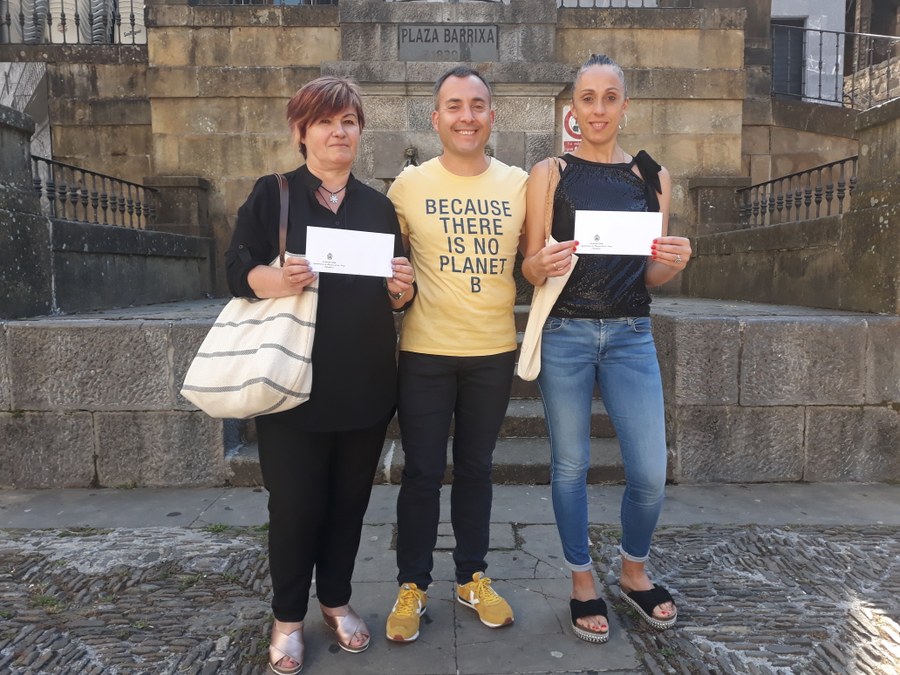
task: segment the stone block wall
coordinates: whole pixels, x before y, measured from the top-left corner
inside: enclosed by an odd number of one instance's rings
[[[0,487],[40,488],[61,487],[191,486],[220,485],[226,481],[222,420],[214,420],[195,410],[177,391],[187,368],[208,327],[151,315],[133,319],[121,314],[111,320],[75,318],[0,323],[0,425]]]
[[[900,481],[900,318],[703,299],[656,298],[652,317],[665,394],[671,479],[681,483],[787,481]],[[223,301],[202,301],[106,312],[90,316],[0,322],[0,396],[0,488],[224,485],[234,478],[225,456],[226,424],[197,411],[177,393],[190,362]]]
[[[844,85],[844,96],[855,102],[858,108],[868,108],[887,101],[900,94],[900,56],[895,55],[877,64],[856,71],[852,77],[845,78]],[[898,49],[895,42],[894,50]]]
[[[0,105],[0,318],[48,313],[52,308],[52,285],[50,239],[50,221],[40,213],[40,205],[31,183],[30,160],[30,138],[34,130],[34,123],[29,116],[7,107]],[[0,369],[0,382],[4,371]]]
[[[46,64],[49,116],[53,159],[141,184],[144,176],[151,175],[151,135],[150,108],[146,84],[147,51],[145,46],[121,45],[0,45],[0,61],[21,62],[42,62]]]
[[[284,105],[297,88],[320,73],[350,75],[361,83],[368,120],[354,173],[381,190],[402,168],[407,147],[415,147],[421,162],[439,153],[439,144],[430,122],[432,84],[451,62],[400,61],[398,27],[421,24],[498,26],[498,61],[478,63],[495,87],[496,124],[490,145],[498,159],[525,167],[561,149],[562,110],[575,69],[592,52],[606,52],[623,63],[633,99],[624,140],[629,150],[647,149],[674,173],[672,230],[692,235],[694,205],[686,185],[696,175],[739,175],[741,171],[741,111],[744,94],[743,53],[745,11],[739,8],[666,10],[652,9],[603,11],[573,8],[557,9],[554,0],[513,0],[509,3],[385,3],[380,0],[347,0],[335,6],[263,7],[188,6],[171,0],[154,0],[148,7],[147,84],[152,130],[152,170],[156,175],[200,175],[210,181],[209,214],[219,256],[227,245],[236,212],[260,174],[291,169],[301,161],[286,130]]]
[[[900,340],[900,317],[884,317],[742,303],[717,303],[705,300],[673,299],[658,303],[654,315],[654,330],[663,376],[673,477],[680,482],[875,481],[900,479],[900,353],[895,349]]]
[[[743,230],[736,225],[727,231],[702,234],[693,240],[694,258],[683,274],[681,291],[689,296],[777,303],[900,315],[900,201],[897,190],[900,162],[900,99],[858,115],[854,133],[859,137],[858,184],[849,209],[844,215]]]
[[[765,124],[746,124],[743,128],[743,174],[750,176],[751,184],[756,184],[858,154],[858,142],[855,129],[856,111],[832,105],[772,98],[769,102],[770,117]]]
[[[303,160],[293,145],[285,117],[286,103],[299,87],[320,74],[320,63],[339,58],[340,36],[337,6],[274,7],[270,6],[190,6],[183,2],[164,2],[151,2],[147,8],[148,52],[147,92],[152,129],[152,175],[204,177],[210,184],[208,208],[216,260],[221,260],[231,234],[236,213],[260,175],[291,170]],[[221,272],[217,287],[220,293],[226,292]]]

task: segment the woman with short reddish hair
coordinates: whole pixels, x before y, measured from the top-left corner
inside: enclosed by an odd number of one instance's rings
[[[303,663],[303,628],[314,569],[317,595],[323,617],[344,650],[355,653],[367,649],[371,635],[363,619],[350,607],[351,581],[364,516],[386,432],[396,406],[396,336],[392,312],[404,309],[414,297],[413,270],[403,253],[398,220],[389,199],[355,179],[351,172],[365,120],[357,85],[343,77],[320,77],[303,86],[288,103],[287,116],[292,133],[306,164],[286,174],[290,197],[287,251],[298,255],[286,256],[283,269],[268,266],[278,254],[279,189],[275,175],[261,177],[240,210],[226,261],[229,287],[237,297],[271,298],[316,291],[306,288],[318,275],[301,253],[305,251],[307,226],[391,234],[395,238],[391,278],[330,273],[319,276],[315,338],[312,351],[313,383],[309,400],[297,408],[256,418],[261,472],[269,497],[269,553],[274,621],[269,649],[271,670],[281,675],[299,673]]]

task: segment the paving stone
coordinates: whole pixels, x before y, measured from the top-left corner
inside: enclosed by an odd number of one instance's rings
[[[603,525],[590,531],[602,593],[611,603],[610,622],[615,636],[603,649],[604,672],[683,673],[742,672],[768,675],[793,673],[894,673],[900,665],[896,625],[883,619],[900,613],[900,529],[896,526],[664,526],[657,530],[649,569],[654,580],[670,588],[679,606],[678,628],[657,633],[637,622],[625,604],[616,600],[618,528]],[[32,672],[171,672],[226,673],[260,672],[265,664],[270,589],[264,535],[253,527],[232,527],[219,532],[177,526],[80,532],[68,530],[0,530],[0,612],[13,611],[0,630],[0,670],[16,675]],[[395,674],[508,673],[588,672],[597,668],[597,648],[571,638],[566,605],[570,587],[553,524],[506,526],[517,533],[509,549],[491,551],[490,561],[497,588],[513,603],[518,621],[499,638],[479,624],[470,610],[453,601],[452,565],[440,559],[441,582],[434,584],[421,640],[414,649],[374,640],[367,659],[353,660],[353,671],[365,675],[383,672],[386,658]],[[365,525],[353,600],[372,627],[382,625],[396,589],[393,577],[392,524]],[[312,615],[307,631],[310,672],[348,672],[349,657],[336,647],[324,626]],[[38,595],[62,599],[64,611],[32,603]],[[454,655],[461,644],[467,657],[460,663]]]

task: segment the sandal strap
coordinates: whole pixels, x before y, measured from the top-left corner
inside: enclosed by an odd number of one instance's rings
[[[667,589],[654,583],[653,589],[642,591],[630,591],[625,594],[630,598],[648,615],[652,615],[654,609],[658,606],[667,602],[672,602],[674,605],[674,600]]]
[[[360,615],[348,606],[348,613],[340,616],[326,614],[324,610],[321,612],[326,623],[336,634],[340,642],[348,648],[350,648],[352,643],[353,637],[357,635],[361,636],[370,637],[370,632],[365,622]]]
[[[269,647],[278,657],[271,661],[276,663],[286,656],[300,664],[303,664],[304,646],[301,629],[296,630],[289,634],[273,629]]]
[[[338,626],[334,629],[340,640],[349,646],[354,636],[359,635],[369,635],[368,629],[361,617],[351,610],[347,615],[338,618]]]
[[[583,601],[574,599],[570,599],[570,611],[573,624],[578,619],[590,616],[602,616],[607,619],[607,606],[604,600],[599,598]]]

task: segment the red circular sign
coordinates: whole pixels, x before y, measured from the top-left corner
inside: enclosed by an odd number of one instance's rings
[[[565,115],[564,120],[564,128],[568,135],[577,140],[581,140],[580,129],[574,116],[572,110],[568,110]]]

